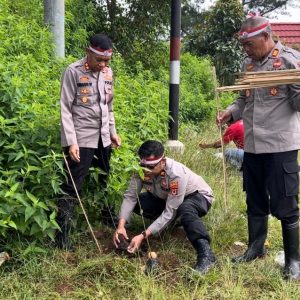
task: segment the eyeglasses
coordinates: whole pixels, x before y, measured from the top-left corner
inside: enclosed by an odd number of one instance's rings
[[[141,167],[144,168],[152,170],[162,161],[159,161],[159,162],[153,165],[148,165],[141,163],[140,164]]]

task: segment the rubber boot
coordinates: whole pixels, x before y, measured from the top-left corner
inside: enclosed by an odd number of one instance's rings
[[[268,224],[268,216],[264,217],[252,217],[248,216],[248,248],[244,254],[240,256],[232,258],[233,263],[238,263],[249,262],[258,258],[264,257],[266,254],[266,250],[264,246],[265,241],[267,236]]]
[[[282,232],[285,257],[284,278],[288,280],[295,281],[300,280],[300,270],[299,265],[300,267],[299,254],[299,222],[292,224],[286,224],[282,222]]]
[[[57,222],[60,227],[60,231],[57,231],[55,239],[55,243],[57,248],[67,251],[73,251],[74,249],[71,244],[70,238],[71,226],[71,221],[74,209],[75,203],[75,199],[71,197],[67,197],[69,198],[60,198],[58,202],[58,211]]]
[[[197,262],[194,268],[194,272],[195,271],[203,275],[204,275],[215,265],[217,260],[210,247],[208,240],[204,239],[198,239],[193,242],[193,245],[197,252]]]

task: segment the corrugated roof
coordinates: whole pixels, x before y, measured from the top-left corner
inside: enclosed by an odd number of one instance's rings
[[[273,34],[276,38],[277,37],[285,44],[291,45],[296,44],[300,44],[300,23],[285,22],[281,22],[279,23],[271,23]]]

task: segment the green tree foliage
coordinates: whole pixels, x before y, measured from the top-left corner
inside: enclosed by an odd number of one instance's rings
[[[68,47],[78,54],[78,58],[70,57],[63,61],[55,60],[51,34],[43,23],[43,5],[41,0],[32,0],[29,5],[27,0],[12,1],[0,0],[0,35],[2,43],[0,49],[0,213],[0,235],[9,237],[17,232],[40,239],[46,236],[53,238],[57,225],[56,220],[56,202],[64,176],[59,135],[59,94],[61,73],[68,64],[80,58],[84,53],[80,47],[85,47],[84,39],[89,33],[83,22],[81,28],[76,27],[76,14],[74,17],[69,1],[66,13]],[[163,141],[167,138],[168,110],[169,69],[159,64],[154,72],[145,70],[140,62],[135,64],[135,72],[130,72],[130,63],[119,55],[115,54],[112,61],[115,77],[115,114],[118,132],[122,137],[122,147],[114,152],[112,159],[112,172],[109,185],[110,200],[118,204],[127,185],[127,181],[132,171],[138,169],[136,154],[137,147],[146,139],[153,138]],[[212,82],[210,71],[210,63],[206,60],[202,62],[185,53],[182,57],[182,90],[181,119],[198,121],[211,111],[210,105]],[[103,201],[101,193],[97,187],[97,170],[93,170],[86,183],[83,200],[85,204],[94,214],[90,214],[95,220],[99,219],[98,208]],[[85,9],[93,11],[93,6]],[[163,53],[167,58],[167,50]],[[85,15],[90,17],[87,11]]]
[[[244,6],[245,10],[250,10],[254,9],[259,11],[261,15],[265,15],[269,14],[269,13],[284,7],[285,5],[295,2],[292,0],[246,0],[242,0],[242,5]]]
[[[214,105],[214,86],[211,61],[208,59],[202,59],[200,60],[196,57],[187,53],[181,56],[181,73],[180,96],[180,119],[182,123],[193,123],[196,125],[210,116],[213,111]]]
[[[73,55],[77,54],[78,49],[74,44],[72,40],[72,34],[83,41],[87,40],[85,34],[104,32],[110,36],[113,40],[115,49],[124,57],[127,65],[134,70],[136,61],[142,62],[144,67],[149,68],[155,68],[165,64],[165,55],[166,45],[161,41],[169,35],[170,11],[170,1],[166,1],[154,0],[150,1],[138,0],[126,0],[122,1],[112,0],[67,0],[68,16],[68,25],[67,30],[69,34],[67,36],[67,51]]]
[[[238,41],[235,37],[235,33],[239,30],[244,16],[243,9],[238,0],[232,0],[224,1],[218,0],[210,12],[204,15],[202,23],[196,24],[192,33],[187,35],[185,39],[186,48],[190,51],[200,56],[205,55],[212,57],[213,62],[216,67],[217,74],[221,84],[230,84],[232,81],[232,73],[239,71],[242,54],[241,48]]]
[[[47,29],[43,26],[42,19],[35,18],[37,14],[42,15],[42,8],[40,1],[34,0],[28,5],[27,1],[2,1],[0,5],[0,33],[2,42],[0,60],[0,187],[0,234],[6,235],[12,227],[26,234],[39,236],[48,235],[52,237],[57,225],[55,221],[55,212],[50,208],[54,206],[52,199],[54,193],[59,190],[60,176],[62,166],[55,153],[51,149],[57,149],[57,125],[58,113],[56,109],[57,96],[55,92],[59,89],[59,79],[61,68],[59,64],[51,60],[53,49],[50,35]]]
[[[271,12],[285,8],[286,4],[292,5],[296,5],[296,1],[290,0],[243,0],[242,3],[237,0],[231,0],[225,1],[217,0],[214,6],[209,10],[204,10],[202,4],[197,2],[189,1],[183,6],[183,11],[182,26],[184,35],[185,49],[199,56],[207,55],[211,57],[216,69],[218,78],[221,84],[233,84],[233,73],[238,71],[243,57],[240,45],[235,36],[239,29],[242,21],[249,10],[256,10],[260,11],[262,15],[268,14]]]
[[[65,0],[65,40],[66,54],[71,55],[75,57],[80,57],[85,54],[85,50],[89,36],[96,32],[95,28],[100,25],[97,23],[103,24],[104,20],[104,16],[101,15],[100,12],[96,12],[95,6],[92,1],[82,0]],[[101,33],[105,31],[104,27],[101,31]]]

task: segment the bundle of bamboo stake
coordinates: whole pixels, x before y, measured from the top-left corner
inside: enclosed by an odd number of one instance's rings
[[[292,69],[288,70],[269,71],[257,72],[250,72],[240,73],[234,85],[230,86],[225,86],[217,88],[217,92],[232,91],[259,88],[269,87],[288,84],[300,84],[300,69]]]

